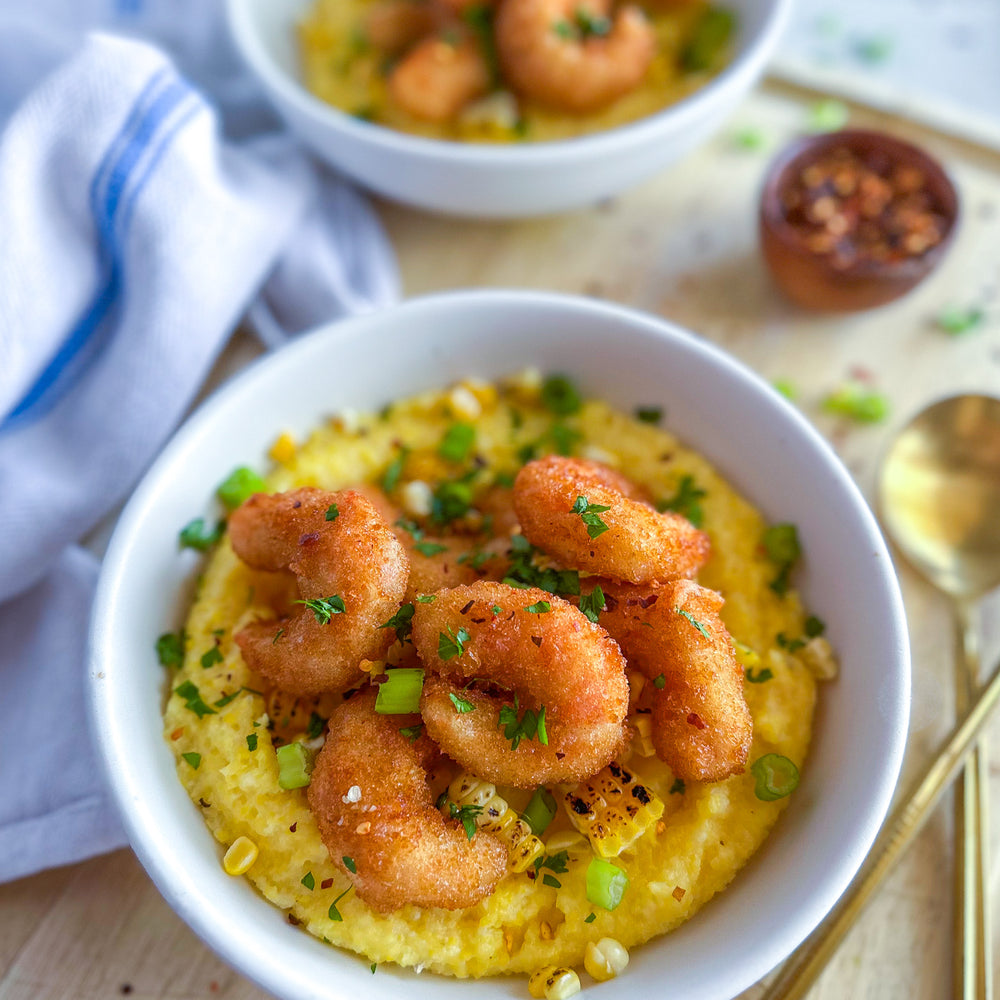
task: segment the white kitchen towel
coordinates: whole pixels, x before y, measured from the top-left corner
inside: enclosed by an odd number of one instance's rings
[[[256,137],[235,145],[221,140],[214,110],[159,50],[141,42],[97,33],[41,80],[0,126],[0,590],[0,675],[6,713],[0,732],[0,881],[81,858],[124,842],[84,728],[85,629],[97,561],[76,544],[124,497],[180,420],[232,330],[255,299],[266,300],[271,342],[315,322],[385,305],[398,295],[392,253],[370,209],[348,186],[311,162],[285,133]],[[9,94],[23,83],[0,61],[0,109],[11,104]],[[38,65],[21,53],[26,72]]]

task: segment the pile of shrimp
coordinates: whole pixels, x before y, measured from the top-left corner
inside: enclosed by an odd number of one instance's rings
[[[399,107],[416,118],[433,122],[452,122],[465,108],[487,95],[500,81],[517,96],[568,114],[585,114],[607,106],[641,85],[656,52],[654,31],[639,7],[626,3],[614,7],[610,0],[455,0],[379,0],[369,10],[364,32],[372,46],[394,61],[388,80],[388,94]]]
[[[708,537],[679,514],[657,512],[630,481],[602,463],[551,455],[523,465],[511,488],[482,497],[497,535],[483,539],[455,533],[440,538],[404,519],[388,497],[371,487],[330,492],[312,487],[249,498],[231,517],[229,538],[238,557],[255,569],[291,575],[300,597],[279,618],[249,623],[235,636],[247,665],[288,697],[340,696],[312,772],[307,798],[332,861],[351,877],[359,896],[375,910],[390,911],[409,904],[458,910],[491,895],[507,869],[507,849],[495,834],[467,828],[435,805],[434,776],[454,764],[488,782],[517,789],[585,780],[625,754],[631,739],[629,674],[641,675],[655,752],[681,780],[718,781],[744,770],[753,730],[732,639],[719,616],[723,598],[692,579],[711,554]],[[388,664],[423,671],[418,711],[401,716],[378,711],[376,683]],[[542,555],[552,569],[583,572],[578,595],[561,596],[517,579],[517,559],[526,551]]]

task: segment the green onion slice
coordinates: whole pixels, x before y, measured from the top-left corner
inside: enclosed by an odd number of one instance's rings
[[[586,877],[586,896],[590,902],[607,910],[613,910],[620,904],[625,892],[629,886],[629,880],[625,872],[617,866],[594,856],[588,867]]]
[[[449,461],[460,462],[466,459],[475,442],[476,432],[472,424],[465,423],[455,423],[448,428],[438,447],[438,454]]]
[[[279,787],[286,790],[290,790],[307,786],[310,782],[309,772],[311,763],[310,756],[302,743],[294,742],[277,748],[276,756],[279,767]]]
[[[266,485],[263,479],[253,470],[248,467],[243,466],[235,469],[217,489],[217,494],[228,510],[234,510],[238,507],[253,494],[266,491]]]
[[[750,769],[756,780],[754,792],[757,798],[763,801],[775,801],[791,794],[799,785],[799,772],[795,764],[785,756],[772,753],[759,758],[752,764]]]
[[[417,668],[396,668],[387,670],[387,680],[380,684],[375,707],[376,713],[390,715],[415,713],[419,711],[420,700],[424,679],[424,670]]]
[[[538,787],[524,810],[522,817],[530,826],[534,835],[541,836],[556,815],[557,805],[554,797],[545,787]]]

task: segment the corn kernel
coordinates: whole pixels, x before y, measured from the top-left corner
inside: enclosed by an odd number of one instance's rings
[[[467,387],[460,384],[451,390],[449,394],[449,403],[456,416],[469,420],[473,420],[479,417],[483,411],[481,405],[475,394]]]
[[[736,658],[740,665],[746,668],[756,668],[760,663],[760,656],[753,648],[737,640],[734,641]]]
[[[473,805],[483,809],[493,799],[497,797],[495,785],[477,778],[467,773],[462,773],[452,781],[448,789],[448,797],[459,805]]]
[[[632,749],[639,757],[648,758],[655,755],[655,749],[652,739],[652,721],[650,716],[646,714],[636,715],[631,721],[635,731],[635,736],[632,741]]]
[[[269,452],[270,457],[276,462],[284,464],[290,462],[295,456],[297,450],[297,446],[291,435],[287,432],[283,432],[275,441],[272,445]]]
[[[223,867],[227,874],[234,876],[242,875],[252,867],[256,860],[259,852],[256,843],[245,836],[239,836],[226,851],[223,860]]]
[[[472,393],[484,409],[495,405],[498,398],[498,392],[496,387],[493,383],[474,378],[466,378],[461,384]]]
[[[553,940],[554,934],[551,925],[544,921],[541,921],[539,927],[539,934],[542,941],[549,941]]]
[[[426,481],[415,479],[406,483],[402,488],[400,494],[404,510],[413,517],[427,517],[431,514],[433,499],[433,491]]]
[[[527,397],[535,397],[540,393],[543,381],[542,372],[536,367],[527,367],[510,378],[508,383],[513,390]]]
[[[837,677],[838,665],[831,646],[827,639],[823,637],[813,637],[799,652],[799,657],[813,675],[820,680],[831,680]]]
[[[610,938],[602,938],[595,944],[589,941],[586,947],[584,965],[589,975],[598,982],[604,982],[616,977],[627,967],[629,960],[629,954],[626,948],[617,940]]]
[[[570,968],[549,966],[534,973],[529,979],[528,987],[530,995],[538,1000],[563,1000],[580,992],[581,986],[578,975]]]
[[[563,830],[552,835],[545,841],[545,850],[550,854],[554,854],[564,850],[570,851],[582,848],[586,842],[585,836],[577,830]]]

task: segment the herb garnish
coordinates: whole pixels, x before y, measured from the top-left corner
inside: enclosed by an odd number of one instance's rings
[[[253,733],[246,736],[246,741],[248,749],[251,752],[256,751],[258,744],[258,734]]]
[[[654,424],[658,424],[662,420],[663,414],[662,408],[658,407],[651,407],[641,406],[636,408],[635,415],[638,420],[645,423]]]
[[[315,878],[312,872],[310,871],[300,880],[302,885],[310,891],[313,891],[315,887]]]
[[[541,600],[540,601],[525,607],[524,610],[533,614],[541,614],[551,612],[551,603],[547,601]]]
[[[459,422],[451,425],[447,430],[438,447],[438,454],[447,460],[453,462],[462,462],[467,458],[475,442],[476,432],[473,425]]]
[[[414,544],[414,549],[426,557],[431,557],[441,553],[447,551],[447,546],[440,543],[425,541],[421,541]]]
[[[409,453],[409,448],[402,446],[399,453],[387,467],[382,477],[381,486],[384,492],[391,493],[396,487],[402,474],[403,469]]]
[[[514,705],[505,705],[501,707],[498,720],[498,728],[503,727],[505,738],[511,740],[511,749],[516,751],[522,739],[528,739],[537,738],[541,744],[548,745],[548,738],[545,723],[545,708],[544,704],[537,713],[532,709],[526,709],[520,717],[518,716],[519,704],[516,694]]]
[[[399,732],[411,742],[415,742],[419,737],[423,729],[423,723],[419,723],[414,725],[400,728]]]
[[[559,416],[567,416],[579,411],[582,406],[582,399],[576,387],[570,379],[562,375],[552,375],[544,380],[541,390],[541,399],[544,406],[551,412]]]
[[[760,669],[755,675],[753,668],[747,667],[744,672],[746,680],[750,683],[763,683],[773,678],[773,672],[767,667]]]
[[[665,674],[661,672],[653,681],[654,687],[659,690],[665,689],[666,681]]]
[[[474,711],[476,706],[471,702],[453,693],[449,693],[449,698],[453,704],[457,713],[464,714]]]
[[[342,922],[343,918],[337,906],[341,899],[349,893],[353,887],[353,884],[343,891],[334,901],[329,908],[328,915],[329,919],[338,922]]]
[[[460,627],[456,635],[449,626],[447,633],[439,632],[438,656],[444,661],[461,656],[464,651],[464,645],[472,637],[464,627]]]
[[[460,807],[453,802],[448,802],[450,818],[459,820],[465,831],[468,840],[472,840],[476,832],[476,824],[475,817],[482,813],[484,807],[473,804],[465,804]]]
[[[158,660],[162,666],[178,668],[183,664],[185,641],[185,634],[183,630],[178,633],[163,633],[156,641],[155,647]]]
[[[579,514],[587,529],[588,536],[593,540],[609,530],[609,526],[598,515],[611,509],[608,505],[591,504],[585,496],[578,496],[569,512]]]
[[[419,603],[432,603],[436,598],[437,594],[421,594],[416,597],[416,601]]]
[[[475,476],[478,470],[474,470],[458,480],[443,481],[433,490],[432,499],[431,520],[436,524],[443,525],[466,515],[472,504],[472,489],[470,479]]]
[[[585,923],[592,923],[596,918],[596,914],[592,911],[584,920]]]
[[[769,560],[778,567],[778,575],[769,583],[770,589],[780,596],[784,596],[788,590],[791,572],[801,554],[796,525],[789,523],[775,524],[766,529],[762,538],[762,543]]]
[[[582,6],[578,6],[575,13],[575,20],[583,38],[592,37],[603,37],[609,34],[611,29],[611,22],[609,18],[599,15],[595,15]]]
[[[200,718],[209,714],[216,714],[214,709],[210,708],[203,700],[197,687],[189,679],[174,689],[176,694],[185,700],[185,707],[194,712]]]
[[[678,491],[673,497],[660,501],[656,506],[661,513],[668,510],[676,512],[687,518],[694,527],[700,528],[703,523],[703,511],[699,501],[707,495],[706,491],[696,486],[693,477],[685,474],[681,479],[678,485]]]
[[[334,521],[339,515],[339,509],[337,504],[333,503],[328,508],[325,514],[325,521],[330,522]]]
[[[312,711],[306,732],[306,737],[310,740],[318,738],[322,733],[327,720],[314,711]]]
[[[219,541],[225,529],[225,522],[219,522],[214,529],[207,529],[205,519],[200,517],[192,520],[182,528],[179,534],[179,543],[182,548],[190,548],[202,552],[206,551]]]
[[[354,859],[348,856],[342,856],[342,861],[344,865],[352,874],[356,874],[357,870],[357,867]]]
[[[503,578],[503,583],[522,589],[535,587],[557,595],[580,595],[579,573],[577,570],[556,570],[551,568],[541,569],[534,563],[534,556],[537,552],[523,535],[518,534],[511,537],[509,555],[511,562],[507,575]]]
[[[200,662],[203,669],[207,669],[216,664],[223,662],[223,657],[218,645],[212,645],[200,658]]]
[[[606,610],[606,600],[602,589],[600,585],[596,585],[589,595],[581,595],[579,607],[581,612],[593,623],[597,624],[600,612]]]
[[[189,752],[181,754],[181,756],[193,769],[197,770],[199,767],[202,759],[200,754],[196,752]]]
[[[688,621],[706,638],[711,639],[711,634],[703,623],[698,620],[689,612],[685,609],[679,607],[675,607],[675,612],[683,617]]]
[[[229,511],[234,510],[253,494],[265,491],[267,487],[263,479],[253,470],[247,467],[237,467],[217,489],[217,495]]]
[[[381,629],[386,628],[395,628],[397,641],[404,642],[409,638],[412,631],[412,619],[415,613],[415,605],[405,602],[391,618],[377,627]]]
[[[540,872],[544,868],[548,869],[557,874],[565,874],[568,870],[568,850],[563,850],[551,855],[546,855],[539,858],[534,862],[535,872]]]
[[[685,782],[679,778],[676,777],[669,791],[669,795],[678,794],[684,794],[686,790]]]
[[[295,601],[295,603],[303,604],[312,611],[318,624],[328,624],[335,614],[345,613],[346,609],[343,599],[338,595],[332,595],[327,598]]]

